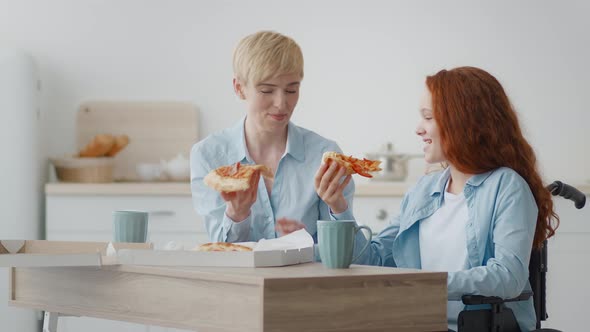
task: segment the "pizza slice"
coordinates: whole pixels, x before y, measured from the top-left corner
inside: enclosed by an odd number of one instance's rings
[[[346,168],[346,174],[358,174],[365,177],[372,178],[373,176],[368,172],[376,172],[382,170],[379,166],[381,162],[378,160],[360,159],[345,155],[337,152],[325,152],[322,158],[323,162],[329,163],[330,161],[334,161]]]
[[[208,186],[220,192],[234,192],[249,189],[253,174],[257,171],[260,171],[260,173],[263,177],[272,179],[273,177],[272,171],[267,167],[263,165],[244,165],[238,162],[236,164],[218,167],[207,174],[204,178],[204,183]]]
[[[198,246],[193,249],[199,251],[203,251],[207,252],[216,251],[226,252],[231,251],[252,251],[253,249],[247,246],[232,243],[220,242],[215,242],[211,243],[206,243]]]

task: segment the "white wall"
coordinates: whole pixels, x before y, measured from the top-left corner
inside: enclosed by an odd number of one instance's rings
[[[30,52],[38,61],[44,86],[43,97],[46,112],[49,154],[73,153],[75,138],[74,126],[76,107],[84,100],[102,98],[113,99],[190,100],[202,111],[201,133],[205,135],[232,124],[244,111],[243,105],[232,93],[231,51],[241,37],[261,29],[272,29],[294,37],[302,46],[306,62],[306,75],[294,121],[338,141],[346,153],[359,154],[375,150],[385,141],[393,141],[400,152],[421,152],[421,144],[413,132],[417,119],[417,107],[425,76],[441,69],[462,65],[480,66],[492,72],[503,83],[520,114],[527,136],[535,148],[547,179],[559,178],[578,183],[589,180],[590,161],[587,134],[590,121],[590,109],[585,95],[590,84],[589,2],[583,1],[496,1],[492,2],[456,1],[218,1],[149,1],[131,0],[109,1],[66,1],[0,0],[0,42],[15,45]]]
[[[0,0],[0,43],[19,47],[33,55],[38,63],[43,84],[42,99],[48,155],[61,155],[75,151],[75,113],[80,102],[91,99],[189,100],[201,109],[201,131],[203,136],[234,123],[245,111],[241,103],[232,93],[231,51],[240,38],[261,29],[272,29],[294,37],[302,47],[306,63],[306,75],[294,121],[338,141],[346,153],[359,154],[375,150],[385,141],[393,141],[400,152],[420,153],[422,145],[413,132],[418,119],[417,108],[425,76],[441,69],[464,65],[479,66],[492,72],[503,83],[519,113],[528,138],[537,151],[541,167],[548,181],[557,178],[576,183],[589,181],[590,161],[587,134],[590,130],[590,108],[587,96],[590,83],[590,7],[589,1],[431,1],[309,0],[287,1],[265,0],[188,0],[184,1],[126,0],[96,1],[82,0]],[[0,153],[0,161],[9,162],[11,157]]]

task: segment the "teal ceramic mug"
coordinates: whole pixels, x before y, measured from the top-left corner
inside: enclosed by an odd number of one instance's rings
[[[319,251],[321,260],[324,265],[329,268],[347,268],[363,254],[370,244],[372,237],[372,232],[370,228],[366,226],[358,226],[354,220],[341,220],[337,221],[329,220],[318,220],[317,224],[318,242]],[[357,256],[353,258],[353,251],[355,243],[356,234],[363,229],[367,230],[369,235],[368,240]]]
[[[148,212],[140,211],[122,210],[113,212],[113,242],[130,242],[143,243],[147,241],[148,219]]]

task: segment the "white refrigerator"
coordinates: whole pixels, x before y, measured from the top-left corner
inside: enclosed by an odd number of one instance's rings
[[[43,185],[46,179],[46,159],[43,155],[41,147],[41,136],[40,83],[37,69],[32,58],[23,52],[0,45],[0,180],[0,239],[38,239],[42,238],[43,210]],[[33,310],[11,307],[7,306],[8,294],[8,268],[0,267],[0,331],[37,332],[41,330],[40,313]]]

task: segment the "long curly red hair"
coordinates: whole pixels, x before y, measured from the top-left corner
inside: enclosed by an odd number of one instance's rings
[[[483,173],[501,167],[510,167],[526,180],[534,196],[538,209],[538,216],[533,245],[538,249],[544,240],[552,236],[559,225],[559,218],[555,212],[550,192],[546,189],[538,172],[534,150],[524,137],[516,114],[503,88],[496,78],[484,70],[473,67],[461,67],[450,70],[441,70],[436,75],[426,77],[426,84],[432,96],[434,118],[439,128],[443,152],[448,162],[459,171],[469,174]]]

